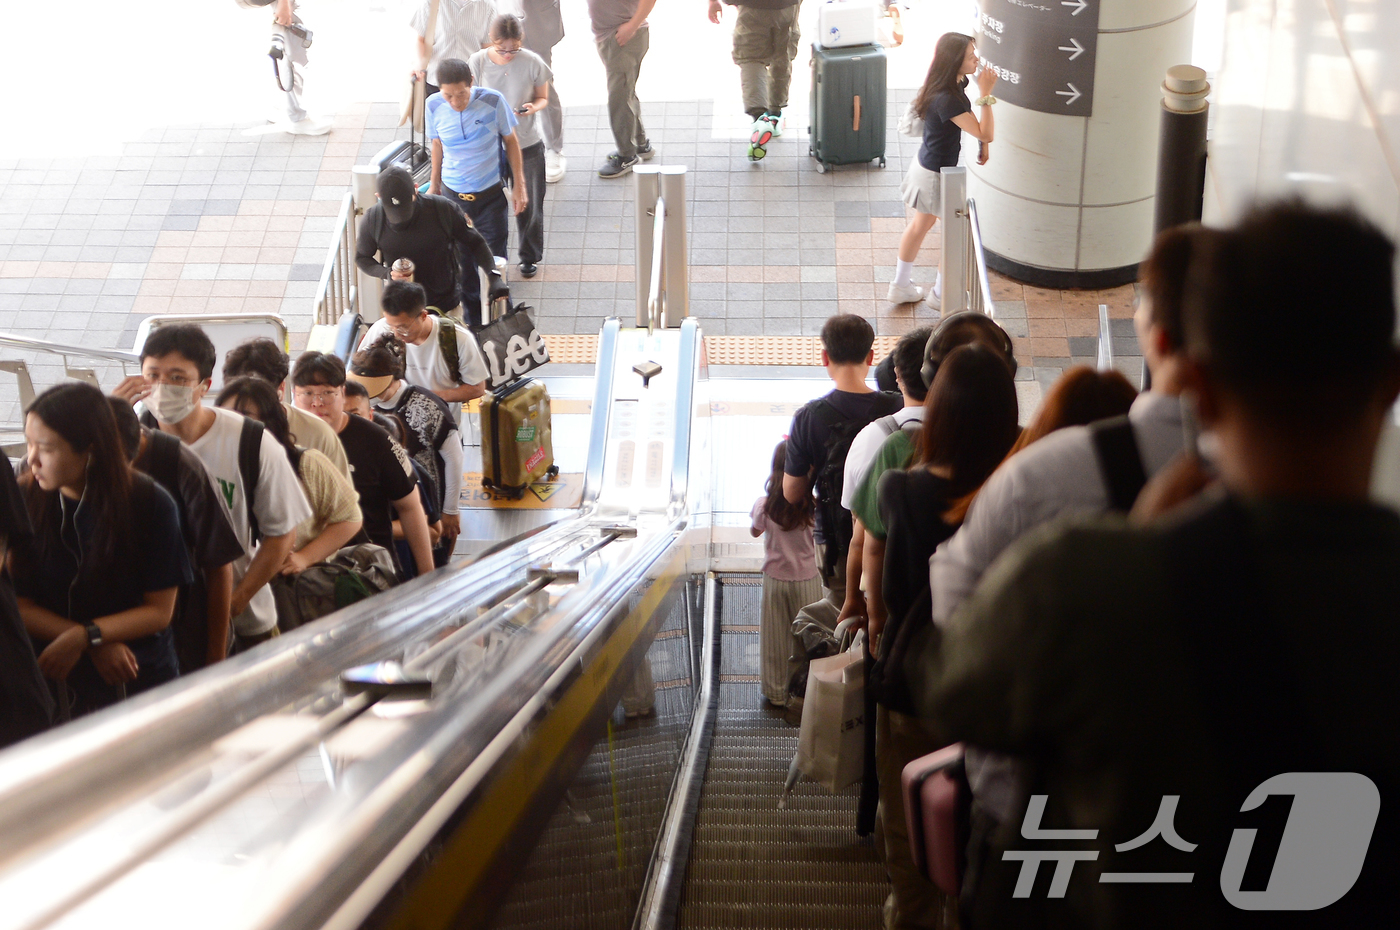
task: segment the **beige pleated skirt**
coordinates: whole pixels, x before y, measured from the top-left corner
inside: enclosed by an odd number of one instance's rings
[[[794,640],[791,630],[793,621],[802,608],[821,599],[823,595],[820,579],[816,576],[803,581],[785,581],[764,574],[763,578],[760,635],[760,673],[762,693],[767,700],[778,706],[785,706],[787,695],[787,680],[789,672],[789,657],[793,654]]]

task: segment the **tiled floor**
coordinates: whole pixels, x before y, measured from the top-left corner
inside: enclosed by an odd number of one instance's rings
[[[313,299],[351,167],[405,132],[396,128],[398,105],[381,103],[343,107],[329,136],[248,135],[237,125],[155,128],[115,156],[0,161],[0,331],[95,347],[130,348],[139,320],[152,313],[277,312],[284,317],[299,347],[311,325]],[[712,335],[814,336],[831,313],[852,312],[868,317],[881,335],[897,335],[929,319],[929,311],[883,304],[905,218],[897,187],[918,143],[897,135],[894,126],[912,91],[891,89],[888,107],[888,167],[848,166],[818,175],[807,155],[805,125],[792,125],[760,165],[748,162],[724,112],[717,121],[712,99],[644,103],[644,117],[662,163],[687,165],[691,311]],[[566,109],[568,176],[547,190],[545,259],[537,278],[513,283],[517,299],[533,306],[543,333],[593,334],[607,315],[634,316],[633,180],[601,180],[593,171],[613,145],[601,106]],[[1110,307],[1120,365],[1135,378],[1139,363],[1130,321],[1132,288],[1100,292],[1049,292],[993,276],[997,316],[1014,338],[1025,377],[1047,384],[1069,363],[1093,360],[1098,303]],[[937,229],[922,252],[915,279],[927,284],[938,257]],[[40,389],[63,375],[56,359],[35,359],[35,380]],[[799,59],[792,98],[806,98],[806,69]],[[13,391],[0,382],[0,407],[13,412]],[[655,43],[648,64],[662,56]]]

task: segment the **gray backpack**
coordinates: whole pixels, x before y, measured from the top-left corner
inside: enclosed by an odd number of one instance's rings
[[[328,559],[294,575],[278,575],[270,582],[276,602],[279,628],[284,633],[390,588],[398,581],[388,550],[373,544],[365,543],[342,548]]]

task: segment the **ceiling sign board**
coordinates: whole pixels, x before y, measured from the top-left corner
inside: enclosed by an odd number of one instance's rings
[[[1000,76],[993,93],[999,99],[1015,105],[1047,113],[1086,117],[1092,115],[1097,32],[1100,0],[979,0],[980,12],[976,33],[978,56]]]

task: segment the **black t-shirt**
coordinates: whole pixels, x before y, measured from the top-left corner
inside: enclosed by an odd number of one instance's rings
[[[933,97],[924,116],[925,122],[923,141],[918,154],[919,163],[926,169],[936,172],[942,168],[957,166],[960,157],[962,130],[952,120],[960,114],[971,112],[972,106],[964,90],[960,89],[956,93],[942,92]]]
[[[898,469],[887,470],[878,482],[877,497],[880,516],[886,531],[882,593],[887,609],[887,633],[894,631],[907,614],[922,590],[929,587],[929,560],[937,546],[951,536],[956,528],[944,522],[940,515],[948,508],[949,482],[919,466],[907,471]]]
[[[814,403],[806,404],[795,413],[789,433],[784,472],[797,477],[807,477],[810,473],[815,481],[826,463],[830,429],[814,411]],[[891,415],[904,406],[901,395],[877,392],[861,393],[848,392],[837,389],[822,397],[845,418],[865,425],[883,416]],[[824,522],[819,508],[815,532],[818,542],[826,542]]]
[[[0,749],[46,729],[52,724],[54,703],[38,667],[32,642],[22,623],[8,576],[0,574]],[[7,462],[0,470],[0,535],[10,547],[25,547],[32,541],[32,528],[12,471]]]
[[[65,619],[85,623],[142,605],[146,593],[181,587],[193,579],[181,532],[177,507],[170,494],[145,475],[132,475],[132,515],[134,523],[131,550],[118,560],[120,564],[100,562],[89,550],[98,528],[96,510],[55,493],[57,506],[50,506],[42,523],[36,526],[36,543],[31,556],[16,561],[15,592]],[[177,667],[172,630],[168,627],[157,633],[125,641],[141,668],[135,681],[126,686],[130,695],[174,677]],[[67,681],[77,694],[77,709],[87,711],[116,701],[119,692],[102,681],[86,653]]]
[[[385,548],[392,554],[394,550],[392,523],[395,515],[391,503],[410,494],[415,486],[414,479],[405,472],[404,464],[396,454],[388,433],[376,424],[357,416],[349,415],[345,426],[338,434],[345,449],[354,486],[359,495],[364,530],[370,541]]]
[[[456,288],[458,271],[453,246],[455,241],[485,270],[494,270],[494,260],[484,238],[468,224],[461,211],[449,201],[435,195],[419,194],[412,221],[397,227],[388,222],[378,203],[367,210],[361,222],[357,239],[357,266],[368,273],[387,278],[389,266],[399,258],[406,257],[415,263],[415,281],[425,288],[428,305],[448,311],[459,304]],[[383,230],[377,240],[375,235],[376,227]],[[383,261],[373,258],[377,249]]]
[[[150,476],[172,496],[179,511],[181,530],[194,576],[192,583],[181,587],[172,625],[182,675],[204,668],[207,661],[208,627],[206,573],[235,561],[244,554],[225,504],[215,490],[201,459],[191,448],[168,434],[146,428],[146,447],[132,466]],[[166,447],[158,450],[156,444]]]

